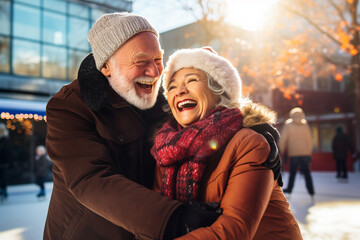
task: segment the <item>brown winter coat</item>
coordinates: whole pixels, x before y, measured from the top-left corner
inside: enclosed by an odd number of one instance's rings
[[[223,209],[223,213],[214,224],[209,227],[198,229],[178,239],[185,240],[192,240],[196,239],[201,240],[236,240],[234,239],[249,240],[253,239],[260,240],[302,240],[301,234],[295,218],[289,209],[289,205],[279,185],[274,179],[272,170],[260,165],[261,163],[265,162],[270,152],[270,148],[266,140],[263,136],[248,128],[243,128],[233,137],[227,145],[223,154],[218,164],[213,167],[208,168],[205,174],[205,179],[202,189],[202,196],[200,200],[208,202],[220,202]],[[252,116],[245,116],[244,125],[249,127],[254,124],[261,123],[262,113],[247,109],[245,112]],[[162,174],[162,170],[157,167],[157,175],[155,185],[155,189],[158,191]]]
[[[151,130],[154,124],[163,118],[164,114],[159,103],[153,109],[146,111],[141,111],[128,104],[125,100],[120,97],[106,84],[101,86],[100,82],[107,83],[102,74],[96,70],[91,54],[82,63],[79,73],[79,79],[63,87],[49,102],[47,106],[47,134],[46,145],[49,157],[54,161],[53,176],[54,185],[46,222],[44,240],[54,239],[99,240],[114,239],[118,240],[139,239],[160,239],[170,216],[180,203],[163,196],[149,189],[153,183],[154,169],[154,161],[149,152],[152,143],[148,141],[148,136],[153,134]],[[90,90],[102,89],[107,91],[98,95]],[[91,108],[100,108],[97,112]],[[107,98],[103,97],[108,94]]]

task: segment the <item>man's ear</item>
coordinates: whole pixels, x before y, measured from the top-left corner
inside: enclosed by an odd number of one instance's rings
[[[100,70],[102,74],[106,77],[111,77],[111,73],[110,66],[109,62],[107,61]]]

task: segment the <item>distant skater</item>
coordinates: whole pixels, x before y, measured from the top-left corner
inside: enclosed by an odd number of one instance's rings
[[[344,133],[343,128],[339,126],[339,127],[336,128],[336,133],[332,141],[332,145],[333,157],[336,163],[336,167],[337,173],[336,178],[341,178],[346,179],[348,178],[346,161],[348,153],[349,152],[352,154],[354,151],[352,144],[348,135]]]
[[[310,128],[305,118],[305,114],[301,108],[297,107],[292,109],[289,114],[290,118],[285,122],[285,125],[282,130],[281,135],[279,142],[279,147],[281,152],[287,151],[288,156],[290,160],[290,174],[288,183],[287,188],[283,189],[283,193],[291,193],[294,185],[296,173],[299,167],[301,172],[304,175],[307,189],[313,201],[314,192],[314,188],[312,178],[310,171],[310,166],[312,151],[312,140]]]
[[[0,200],[4,200],[8,197],[7,188],[7,182],[6,173],[9,167],[10,162],[9,153],[9,137],[8,139],[9,134],[8,129],[7,129],[5,124],[4,123],[0,123]]]
[[[46,150],[44,146],[41,145],[36,148],[36,155],[35,159],[34,168],[36,180],[36,184],[40,187],[40,191],[37,195],[38,198],[46,196],[45,195],[45,183],[46,177],[49,173],[49,169],[50,161],[46,153]]]

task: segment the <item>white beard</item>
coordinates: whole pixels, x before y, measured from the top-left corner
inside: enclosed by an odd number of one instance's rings
[[[110,85],[116,93],[117,93],[129,103],[142,110],[148,109],[154,106],[159,92],[160,84],[159,78],[155,80],[150,77],[139,77],[132,81],[128,81],[125,76],[121,75],[117,70],[112,76],[108,78]],[[154,88],[151,93],[143,94],[142,96],[138,96],[137,91],[136,93],[135,84],[139,81],[155,82],[152,87]]]

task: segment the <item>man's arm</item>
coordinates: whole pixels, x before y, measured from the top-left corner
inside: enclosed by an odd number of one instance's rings
[[[281,172],[281,155],[279,151],[279,149],[276,142],[280,137],[280,135],[276,128],[275,128],[269,124],[266,123],[264,124],[255,125],[249,128],[259,133],[265,137],[270,147],[270,153],[267,159],[262,165],[272,170],[274,174],[274,179],[278,181],[279,186],[283,186],[283,184]]]
[[[142,239],[142,236],[150,236],[156,239],[161,239],[163,233],[164,233],[167,222],[171,215],[181,204],[181,203],[162,196],[128,179],[115,170],[113,161],[110,153],[107,147],[97,133],[95,126],[89,119],[91,119],[90,112],[86,110],[86,106],[72,103],[69,99],[70,103],[62,99],[54,99],[49,102],[47,109],[47,138],[46,143],[49,155],[53,162],[60,170],[67,188],[80,203],[92,211],[119,226],[133,233],[137,238]]]
[[[187,233],[184,229],[188,224],[187,219],[196,219],[190,225],[192,229],[210,225],[220,214],[216,212],[217,208],[203,208],[206,204],[199,204],[198,208],[191,206],[186,206],[176,201],[150,190],[130,180],[116,170],[109,150],[97,133],[90,111],[86,110],[86,105],[82,105],[73,101],[55,98],[50,101],[47,108],[47,138],[46,143],[49,155],[62,174],[66,187],[80,203],[95,213],[133,233],[139,240],[150,237],[154,239],[163,239],[165,229],[170,236],[177,236]]]

